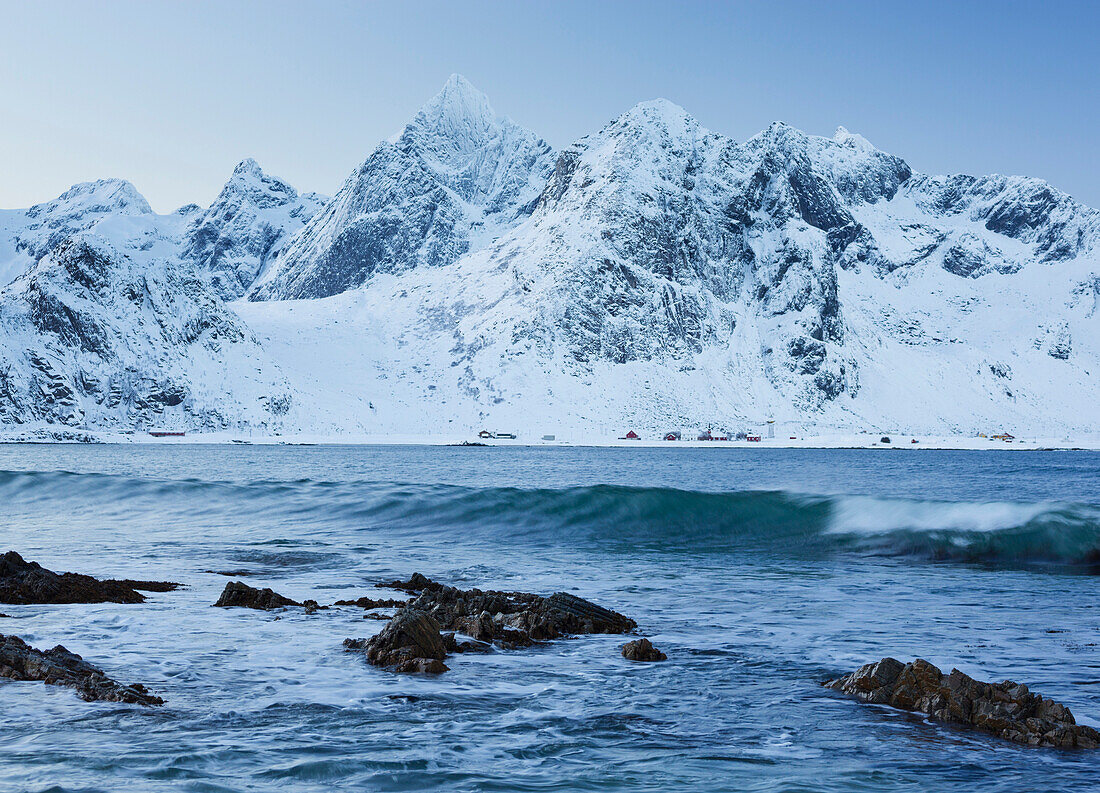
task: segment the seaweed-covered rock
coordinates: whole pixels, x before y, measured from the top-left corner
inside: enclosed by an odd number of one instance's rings
[[[622,646],[621,651],[623,657],[629,660],[641,662],[658,662],[667,660],[666,654],[655,648],[647,638],[642,638],[627,643]]]
[[[67,572],[59,574],[44,568],[36,562],[24,560],[16,551],[10,551],[0,557],[0,603],[17,604],[57,604],[113,602],[118,603],[143,603],[145,598],[137,590],[165,592],[177,588],[178,584],[170,582],[119,580],[99,580],[87,575]]]
[[[259,589],[251,587],[238,580],[227,584],[219,599],[214,605],[218,607],[243,607],[261,610],[271,610],[288,606],[299,606],[304,605],[285,597],[268,588]]]
[[[347,639],[344,643],[345,649],[366,652],[368,662],[374,665],[386,667],[396,672],[413,673],[441,673],[449,668],[442,662],[446,655],[446,649],[438,622],[426,613],[415,609],[403,609],[376,635],[368,639]]]
[[[969,726],[1006,739],[1029,745],[1074,748],[1100,748],[1100,732],[1086,725],[1078,725],[1069,709],[1054,701],[1030,692],[1027,686],[1010,681],[991,683],[978,681],[955,669],[946,675],[933,665],[921,659],[905,664],[890,657],[865,665],[852,673],[822,685],[869,702],[927,714],[938,721]]]
[[[111,679],[102,671],[60,645],[44,652],[29,646],[20,637],[0,635],[0,677],[23,681],[41,681],[47,684],[74,688],[80,697],[87,701],[106,701],[148,705],[162,705],[164,700],[150,693],[142,684],[123,685]]]

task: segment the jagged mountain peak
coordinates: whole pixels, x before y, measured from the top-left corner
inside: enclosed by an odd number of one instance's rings
[[[461,76],[453,74],[441,91],[426,104],[398,137],[382,143],[349,177],[334,198],[285,247],[257,281],[249,297],[258,300],[328,296],[359,286],[377,272],[399,272],[417,267],[448,265],[475,247],[480,247],[530,215],[555,163],[552,148],[532,132],[495,113],[485,96]]]
[[[412,123],[417,126],[433,130],[442,134],[453,133],[458,130],[473,129],[487,130],[499,120],[491,105],[487,96],[459,74],[452,74],[438,93],[422,106]]]
[[[625,129],[641,133],[654,132],[661,136],[673,139],[694,138],[705,136],[709,132],[682,107],[664,98],[658,98],[638,103],[606,126],[598,135]]]
[[[215,204],[239,196],[261,208],[281,205],[298,198],[297,190],[280,178],[266,173],[254,159],[249,156],[236,165],[229,179],[224,186]]]
[[[225,299],[235,299],[246,291],[267,262],[291,233],[295,232],[321,208],[327,199],[312,193],[301,194],[286,182],[265,172],[253,158],[245,158],[236,167],[214,202],[205,211],[187,215],[193,218],[184,235],[183,257],[195,262],[207,275],[220,296]]]
[[[262,175],[263,171],[255,159],[251,157],[246,157],[239,162],[235,167],[233,171],[233,175],[244,174],[253,174]]]
[[[152,210],[144,196],[129,181],[122,179],[102,179],[73,185],[56,199],[33,206],[27,212],[28,218],[39,218],[47,216],[66,216],[78,213],[97,212],[134,215],[141,214],[151,214]]]
[[[912,176],[912,170],[904,160],[876,148],[864,138],[840,127],[831,138],[809,134],[782,121],[777,121],[738,147],[738,158],[764,172],[799,172],[802,180],[812,172],[832,185],[846,200],[873,203],[883,198],[892,198],[900,186]]]
[[[412,158],[464,200],[473,204],[485,204],[490,211],[497,211],[497,206],[513,202],[517,179],[516,166],[522,171],[528,168],[533,160],[550,154],[550,146],[532,132],[496,112],[486,96],[461,75],[452,74],[440,92],[426,103],[398,137],[389,141],[401,154]],[[369,168],[374,155],[362,168]]]
[[[486,96],[460,75],[454,74],[447,81],[441,91],[425,103],[401,133],[390,141],[404,149],[415,151],[441,168],[460,168],[492,139],[500,137],[502,129],[516,125],[508,119],[497,115]]]
[[[839,144],[849,146],[854,148],[870,150],[877,150],[875,146],[865,137],[857,133],[851,133],[845,126],[839,125],[835,131],[832,140]]]

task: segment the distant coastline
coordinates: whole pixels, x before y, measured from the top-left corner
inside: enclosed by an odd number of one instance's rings
[[[112,430],[88,430],[48,426],[44,427],[0,429],[0,444],[45,444],[188,445],[290,445],[299,446],[378,445],[484,447],[566,447],[770,450],[781,449],[955,450],[1080,451],[1100,451],[1100,434],[1083,434],[1077,437],[1017,437],[1009,441],[977,436],[846,432],[835,432],[771,438],[763,437],[758,441],[736,440],[664,440],[657,436],[634,439],[596,435],[557,435],[550,441],[538,437],[480,438],[476,432],[435,435],[345,433],[321,434],[316,433],[254,434],[227,431],[189,432],[181,436],[155,436],[146,431],[124,433]]]

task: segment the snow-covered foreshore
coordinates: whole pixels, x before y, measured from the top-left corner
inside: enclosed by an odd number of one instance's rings
[[[773,438],[763,437],[758,441],[740,440],[697,440],[686,437],[671,442],[658,436],[631,438],[596,434],[554,435],[550,438],[519,436],[515,438],[481,438],[475,432],[446,434],[296,433],[275,434],[245,431],[188,432],[183,435],[155,435],[145,431],[125,432],[110,430],[75,430],[63,427],[48,426],[0,431],[0,443],[92,443],[129,445],[204,444],[247,445],[377,445],[559,447],[751,449],[869,449],[904,450],[1100,450],[1100,433],[1066,437],[1016,437],[1009,440],[976,436],[849,432],[787,435]]]

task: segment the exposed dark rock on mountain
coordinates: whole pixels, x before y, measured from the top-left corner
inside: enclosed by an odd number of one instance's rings
[[[239,163],[214,203],[191,221],[184,235],[182,256],[195,262],[200,271],[208,273],[213,287],[223,299],[232,300],[244,294],[267,262],[277,253],[283,243],[319,210],[328,199],[313,193],[299,195],[295,189],[283,181],[264,172],[255,161],[249,158]]]
[[[227,429],[401,432],[410,404],[455,427],[543,415],[551,425],[594,427],[628,423],[646,429],[775,418],[787,422],[954,432],[1023,425],[1050,434],[1100,429],[1088,407],[1095,400],[1100,214],[1039,180],[1010,176],[927,176],[842,128],[826,139],[777,123],[743,143],[707,130],[665,99],[642,103],[556,154],[540,138],[494,112],[484,96],[456,75],[395,138],[378,146],[330,202],[297,191],[245,159],[210,208],[155,215],[131,184],[115,180],[84,184],[29,210],[0,211],[0,425],[31,424],[19,437],[51,437],[46,427]],[[1010,360],[1017,374],[1009,390],[978,366],[987,358]],[[316,371],[301,350],[311,343],[325,350],[333,365]],[[357,388],[336,387],[326,378],[355,367]],[[355,291],[335,301],[270,306],[275,299],[328,297]],[[223,304],[246,293],[252,303]]]
[[[302,606],[303,604],[280,595],[269,588],[257,589],[238,581],[234,581],[227,584],[218,600],[214,605],[218,607],[241,607],[262,610],[272,610],[289,606]]]
[[[259,422],[272,421],[288,412],[291,397],[247,328],[196,275],[167,262],[137,261],[97,237],[79,236],[66,240],[0,293],[0,423],[17,423],[42,420],[57,424],[138,427],[172,421],[211,428],[223,427],[233,418],[250,414]],[[242,404],[249,390],[254,403]]]
[[[929,662],[919,659],[905,665],[890,657],[868,664],[850,674],[822,685],[866,701],[924,713],[939,721],[973,727],[1003,738],[1028,745],[1073,748],[1100,748],[1100,732],[1090,727],[1077,724],[1067,707],[1029,691],[1027,686],[1010,681],[987,683],[975,680],[954,668],[947,676]]]
[[[345,183],[331,202],[285,247],[250,296],[254,299],[312,298],[330,296],[361,285],[374,273],[396,273],[416,267],[436,267],[450,264],[469,250],[473,241],[507,229],[529,214],[553,166],[553,155],[547,143],[492,110],[485,96],[455,74],[436,97],[427,103],[397,139],[382,143]]]
[[[178,588],[178,584],[171,582],[116,580],[98,580],[90,576],[68,572],[59,574],[46,569],[37,563],[25,561],[16,551],[9,551],[0,558],[0,603],[19,604],[52,604],[113,602],[118,603],[142,603],[146,599],[137,590],[165,592]]]
[[[60,645],[44,652],[31,647],[18,637],[0,635],[0,677],[20,681],[40,681],[50,685],[64,686],[75,689],[79,696],[86,701],[106,701],[145,705],[163,705],[165,700],[152,694],[141,684],[123,685],[111,679],[102,671]]]
[[[658,662],[667,660],[667,655],[656,648],[652,644],[646,637],[626,643],[622,646],[621,651],[623,657],[629,660],[641,662]]]

